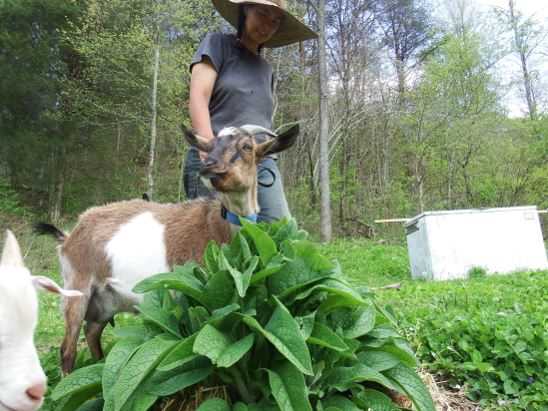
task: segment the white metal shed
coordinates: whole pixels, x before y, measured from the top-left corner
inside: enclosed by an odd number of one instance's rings
[[[481,267],[489,273],[508,273],[520,270],[537,270],[548,269],[548,262],[542,235],[538,211],[535,206],[444,211],[425,212],[413,218],[406,223],[407,241],[412,275],[413,279],[445,280],[466,278],[469,271],[475,267]]]

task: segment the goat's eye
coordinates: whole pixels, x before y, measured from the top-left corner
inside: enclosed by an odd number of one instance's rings
[[[248,152],[252,151],[252,147],[253,148],[251,144],[247,143],[245,143],[244,145],[243,143],[242,149],[247,152]]]

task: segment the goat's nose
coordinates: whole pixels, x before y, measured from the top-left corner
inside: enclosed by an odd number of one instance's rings
[[[47,389],[46,384],[45,382],[41,382],[29,387],[26,391],[26,396],[33,401],[38,401],[42,400],[45,394]]]

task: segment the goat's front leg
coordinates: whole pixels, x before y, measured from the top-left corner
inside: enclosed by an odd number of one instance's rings
[[[92,355],[95,360],[101,360],[104,356],[103,351],[101,345],[101,337],[104,329],[108,323],[106,322],[92,322],[88,321],[85,325],[84,330],[86,338],[87,343]]]
[[[70,284],[72,289],[77,289],[83,293],[83,297],[70,299],[65,298],[63,307],[65,324],[65,335],[60,349],[61,357],[61,366],[63,374],[67,375],[73,370],[75,362],[77,350],[77,345],[83,320],[86,313],[90,296],[90,287],[88,282],[82,287],[76,287],[83,284]]]

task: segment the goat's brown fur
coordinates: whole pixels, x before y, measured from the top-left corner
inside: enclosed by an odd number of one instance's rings
[[[168,263],[171,266],[190,260],[201,260],[203,252],[209,240],[213,240],[219,243],[225,243],[229,241],[231,236],[229,223],[221,218],[220,207],[220,202],[197,199],[186,203],[170,204],[163,204],[139,200],[123,201],[89,209],[80,216],[78,224],[61,248],[63,254],[70,257],[70,262],[76,271],[84,273],[94,273],[98,279],[105,279],[111,276],[111,269],[104,251],[107,243],[121,226],[137,215],[144,212],[151,212],[157,220],[165,226],[165,239]]]

